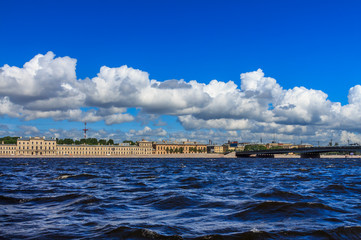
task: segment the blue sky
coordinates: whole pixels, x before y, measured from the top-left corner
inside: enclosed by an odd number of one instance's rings
[[[238,140],[258,140],[262,134],[267,139],[266,127],[273,135],[278,134],[281,141],[297,141],[300,135],[311,142],[316,140],[326,141],[333,134],[341,138],[342,131],[348,136],[358,140],[359,129],[351,127],[353,118],[348,123],[333,124],[323,119],[332,115],[337,104],[351,108],[356,114],[359,109],[349,104],[349,90],[360,84],[361,48],[361,30],[360,1],[192,1],[102,1],[1,1],[0,26],[2,34],[0,41],[0,66],[22,67],[38,54],[46,55],[50,51],[56,55],[52,59],[69,57],[76,60],[76,81],[96,77],[101,67],[118,68],[124,65],[149,74],[149,81],[153,79],[159,83],[173,79],[187,83],[193,80],[198,84],[208,85],[214,78],[219,82],[234,82],[245,97],[249,96],[240,86],[240,74],[250,73],[261,69],[265,77],[275,79],[284,92],[273,93],[273,99],[267,99],[266,106],[271,102],[276,108],[272,113],[259,111],[263,117],[244,114],[223,117],[221,112],[208,117],[202,111],[210,112],[209,108],[195,110],[189,114],[179,111],[160,110],[162,104],[155,110],[142,104],[123,103],[120,98],[105,104],[124,108],[121,114],[129,114],[128,120],[108,125],[104,123],[108,115],[88,124],[99,137],[108,137],[111,132],[120,131],[118,138],[189,138],[199,140],[214,138],[222,141],[231,138]],[[11,116],[3,110],[1,116],[2,134],[20,134],[24,126],[36,128],[38,132],[27,132],[33,134],[50,134],[49,128],[61,137],[72,136],[69,131],[80,128],[81,118],[70,121],[38,114],[30,120],[20,116]],[[290,103],[291,89],[304,87],[309,97],[311,89],[318,90],[327,95],[328,106],[331,110],[327,113],[312,108]],[[8,97],[11,102],[30,111],[44,111],[37,107],[30,107],[3,89],[0,98]],[[252,126],[238,125],[229,129],[229,123],[217,123],[225,119],[253,121]],[[93,109],[97,110],[106,103],[94,103],[74,106],[70,109]],[[351,110],[337,109],[336,119],[344,119]],[[281,112],[286,103],[298,110],[295,114]],[[191,126],[193,120],[219,121]],[[323,131],[316,138],[310,134],[317,126]],[[132,135],[129,131],[142,131],[148,126],[148,135],[143,132]],[[9,75],[4,76],[0,79],[7,87]],[[276,102],[275,98],[277,94],[288,96]],[[356,100],[358,93],[356,87],[351,98]],[[50,96],[37,95],[37,99],[45,99]],[[259,102],[263,96],[251,97]],[[267,113],[273,115],[266,120]],[[179,95],[179,100],[187,96]],[[59,133],[53,129],[63,129]],[[229,104],[231,98],[223,104]],[[101,129],[107,133],[98,133]],[[276,124],[268,127],[263,125]],[[192,89],[197,89],[193,83]],[[302,117],[311,114],[309,118]],[[293,118],[300,115],[300,119]],[[189,121],[184,120],[185,115]]]

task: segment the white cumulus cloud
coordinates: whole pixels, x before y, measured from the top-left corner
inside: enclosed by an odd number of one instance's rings
[[[254,71],[240,74],[240,82],[233,81],[223,82],[214,79],[208,83],[200,83],[195,80],[188,82],[181,80],[173,79],[162,81],[149,78],[149,73],[126,66],[111,68],[103,65],[95,78],[78,79],[76,75],[76,60],[69,57],[55,57],[55,53],[49,52],[44,55],[40,53],[20,67],[5,65],[0,68],[0,115],[27,120],[32,120],[40,118],[51,118],[56,121],[61,120],[94,122],[103,121],[108,125],[116,124],[133,121],[146,122],[143,117],[128,113],[128,108],[137,108],[141,114],[152,116],[170,115],[176,116],[186,130],[218,129],[232,132],[238,134],[238,130],[249,135],[263,133],[277,133],[286,138],[300,134],[306,136],[316,133],[316,129],[327,132],[334,131],[361,132],[359,125],[361,118],[361,85],[356,85],[350,89],[348,95],[348,104],[342,105],[338,102],[333,102],[328,99],[328,95],[324,91],[297,86],[291,89],[284,89],[273,77],[267,77],[261,69]],[[147,127],[142,130],[127,133],[133,136],[165,136],[168,132],[163,129],[152,129]],[[149,121],[155,122],[156,118],[152,117]]]

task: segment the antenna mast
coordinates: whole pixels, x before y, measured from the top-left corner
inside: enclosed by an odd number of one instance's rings
[[[84,129],[82,129],[84,133],[84,138],[86,139],[87,138],[86,133],[88,130],[86,127],[87,123],[85,121],[85,125]]]

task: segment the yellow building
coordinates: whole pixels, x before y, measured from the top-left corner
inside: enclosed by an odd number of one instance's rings
[[[15,155],[23,155],[27,156],[34,155],[57,155],[57,147],[56,140],[54,139],[46,139],[44,136],[43,138],[37,137],[31,137],[29,138],[18,138],[17,141],[16,148],[17,150]]]
[[[152,154],[152,142],[144,141],[145,140],[137,142],[137,145],[130,145],[127,143],[122,143],[118,145],[58,145],[57,147],[58,151],[58,155],[71,156],[115,156],[138,155],[147,155]]]
[[[227,146],[219,145],[208,145],[207,148],[207,152],[210,153],[216,153],[220,154],[225,153],[227,148],[225,147]]]
[[[153,153],[153,143],[149,141],[141,140],[143,141],[138,141],[137,143],[139,147],[143,148],[145,152],[145,155],[149,155]]]
[[[3,155],[3,156],[6,155],[15,155],[16,153],[16,145],[14,144],[4,144],[4,142],[2,142],[2,144],[0,146],[0,156]]]
[[[0,146],[0,155],[6,156],[10,155],[25,156],[115,156],[138,155],[147,155],[152,154],[152,142],[146,141],[138,141],[136,145],[123,144],[115,145],[58,145],[55,139],[49,139],[37,137],[32,137],[28,138],[17,138],[17,144],[6,144],[2,143]]]
[[[168,154],[177,154],[182,153],[186,154],[191,153],[206,153],[207,151],[207,145],[205,144],[200,144],[196,142],[184,142],[180,143],[174,142],[167,142],[163,142],[154,143],[153,146],[154,150],[155,148],[155,154],[163,154],[161,155]]]

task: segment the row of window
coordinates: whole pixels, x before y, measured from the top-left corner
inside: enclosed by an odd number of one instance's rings
[[[30,142],[28,141],[19,141],[18,144],[21,145],[30,145]],[[53,142],[45,142],[44,141],[44,145],[55,145],[55,141]],[[42,145],[43,143],[43,142],[41,142],[35,141],[35,144],[39,144]],[[31,145],[34,145],[34,141],[31,141]]]
[[[186,147],[170,146],[157,146],[157,150],[166,150],[167,148],[170,149],[174,149],[172,150],[179,148],[177,149],[183,148],[185,150],[189,150],[187,149],[192,147]],[[196,146],[192,148],[202,149],[206,149],[206,147],[199,147]]]
[[[134,154],[138,155],[149,154],[145,152],[141,152],[135,151],[136,152],[131,151],[127,152],[78,152],[66,151],[62,151],[58,153],[61,155],[104,155],[102,156],[109,155],[127,155]],[[19,151],[19,154],[22,155],[39,155],[37,154],[44,155],[56,155],[58,154],[54,151],[35,152],[27,151]],[[17,152],[15,151],[0,151],[0,155],[14,154]]]
[[[88,147],[84,148],[74,147],[69,148],[67,147],[58,147],[59,150],[72,151],[76,150],[80,151],[79,150],[83,151],[88,150],[97,151],[115,151],[120,149],[124,151],[141,151],[145,149],[145,148],[112,148],[106,148],[94,147],[96,148]]]
[[[13,154],[16,152],[12,151],[0,151],[0,154]]]
[[[0,150],[11,150],[9,149],[13,150],[17,148],[16,147],[10,146],[3,146],[5,147],[0,147]]]
[[[31,149],[28,145],[27,147],[23,146],[24,147],[19,146],[20,151],[22,148],[23,150],[28,149],[28,150],[30,149],[34,150],[32,149],[38,150],[38,149],[42,150],[42,146],[39,146],[39,149],[37,145],[34,149],[34,146],[31,146]],[[55,150],[55,147],[51,147],[51,146],[48,147],[44,146],[44,150]]]
[[[132,152],[134,151],[128,152],[78,152],[66,151],[62,151],[61,150],[60,155],[123,155],[136,154],[136,155],[149,154],[145,152]]]

